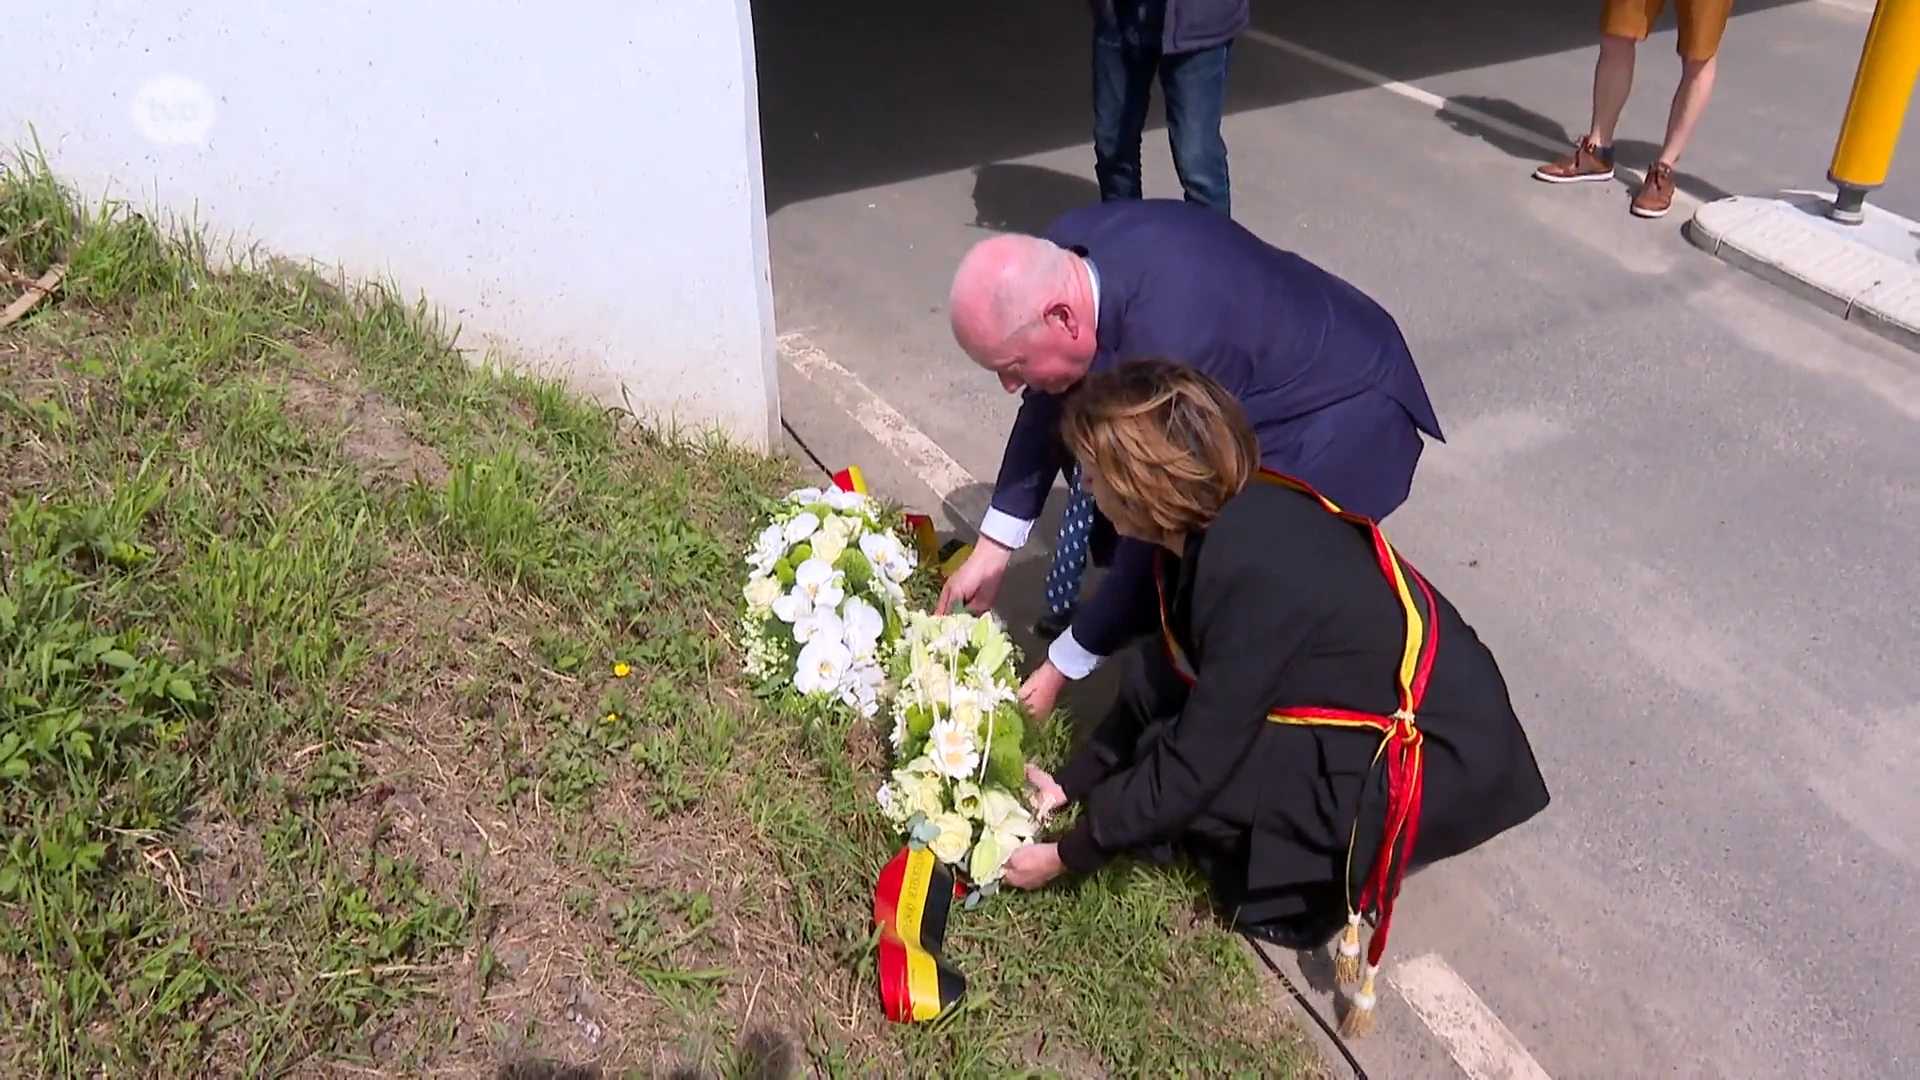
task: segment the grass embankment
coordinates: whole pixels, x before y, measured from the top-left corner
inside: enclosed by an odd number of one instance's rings
[[[869,935],[870,887],[891,846],[870,799],[882,746],[863,725],[808,735],[740,690],[728,638],[757,500],[808,479],[789,463],[662,439],[542,383],[471,370],[417,314],[380,291],[346,291],[285,267],[222,271],[132,215],[77,210],[40,168],[0,175],[0,304],[57,262],[70,266],[60,291],[0,337],[0,1075],[845,1075],[1284,1075],[1304,1066],[1297,1039],[1233,940],[1197,919],[1190,883],[1122,867],[1078,888],[998,900],[955,919],[949,944],[973,988],[968,1008],[937,1029],[890,1027],[879,1015]]]

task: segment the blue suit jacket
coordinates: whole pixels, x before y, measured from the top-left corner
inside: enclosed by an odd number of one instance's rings
[[[1256,433],[1265,464],[1307,482],[1343,506],[1378,520],[1403,502],[1417,458],[1418,436],[1404,437],[1406,425],[1437,440],[1441,429],[1407,345],[1393,317],[1360,290],[1294,253],[1275,248],[1223,214],[1177,200],[1131,200],[1091,205],[1065,215],[1041,235],[1089,259],[1100,282],[1093,373],[1130,358],[1156,356],[1190,365],[1212,376],[1237,397]],[[993,509],[1026,522],[1038,518],[1054,480],[1071,461],[1059,436],[1060,397],[1028,389],[1007,444],[992,501]],[[1150,628],[1154,607],[1150,547],[1122,540],[1108,578],[1074,617],[1073,638],[1091,653],[1108,656],[1129,637]],[[1357,476],[1349,469],[1316,477],[1314,451],[1328,442],[1327,424],[1364,416],[1364,423],[1398,425],[1402,431],[1341,431],[1342,440],[1355,436],[1415,447],[1412,455],[1382,455],[1377,467]],[[1351,404],[1380,405],[1382,397],[1399,408],[1351,408]]]

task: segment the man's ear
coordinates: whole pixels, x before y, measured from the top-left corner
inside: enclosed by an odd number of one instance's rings
[[[1045,315],[1049,321],[1057,323],[1064,332],[1071,338],[1078,338],[1080,328],[1079,321],[1071,306],[1064,302],[1058,302],[1048,307]]]

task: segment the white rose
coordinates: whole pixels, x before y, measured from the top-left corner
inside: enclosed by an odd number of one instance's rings
[[[954,722],[970,732],[977,732],[981,730],[984,714],[980,706],[978,695],[970,691],[957,691],[952,696],[951,707],[951,717]]]
[[[831,564],[836,563],[847,549],[847,538],[824,530],[814,535],[812,546],[813,557]]]
[[[933,854],[943,862],[957,865],[967,854],[972,845],[972,824],[959,814],[945,813],[929,818],[931,822],[940,832],[928,845]]]
[[[912,673],[911,678],[924,700],[935,706],[945,707],[949,704],[952,694],[951,682],[946,669],[931,661],[916,668]]]
[[[935,776],[913,770],[898,770],[893,774],[892,781],[896,794],[904,803],[904,815],[909,818],[917,812],[931,818],[948,812],[944,796],[944,782]]]
[[[782,595],[781,585],[775,577],[757,577],[750,580],[744,590],[744,597],[750,608],[756,611],[767,609]]]

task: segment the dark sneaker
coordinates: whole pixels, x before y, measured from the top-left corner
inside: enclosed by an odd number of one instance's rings
[[[1033,628],[1035,635],[1049,644],[1066,632],[1071,627],[1075,609],[1070,607],[1063,611],[1047,614],[1037,621]]]
[[[1534,178],[1551,183],[1566,183],[1608,181],[1615,177],[1612,147],[1602,147],[1590,137],[1583,137],[1570,154],[1538,167],[1533,174]]]
[[[1644,218],[1658,218],[1667,214],[1671,208],[1675,194],[1675,180],[1672,166],[1663,162],[1656,162],[1648,169],[1644,182],[1633,199],[1630,208],[1634,215]]]

